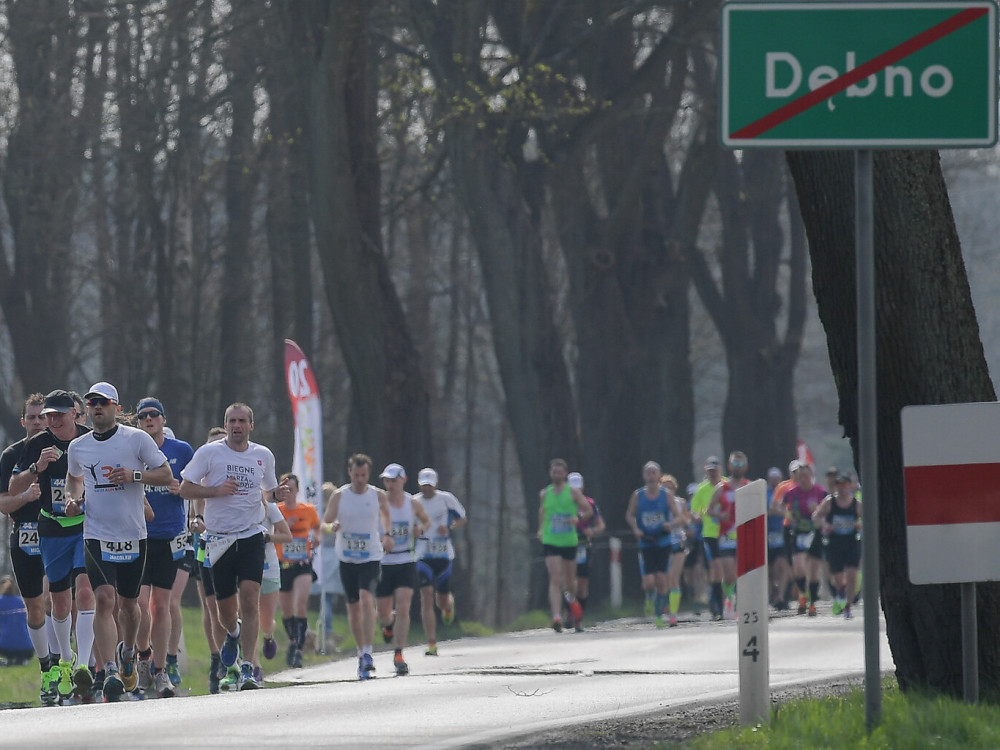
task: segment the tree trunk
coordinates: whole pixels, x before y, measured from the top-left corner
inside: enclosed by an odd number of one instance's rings
[[[958,239],[936,151],[893,151],[875,153],[874,166],[878,436],[880,590],[898,682],[903,690],[927,689],[958,696],[962,693],[961,643],[958,623],[960,594],[958,585],[911,585],[908,575],[899,409],[907,405],[992,401],[996,399],[987,368]],[[854,188],[851,155],[844,152],[789,152],[788,156],[809,238],[814,288],[840,398],[840,420],[854,448],[855,463],[864,482],[866,466],[860,464],[858,450],[854,218]],[[1000,642],[995,625],[1000,614],[1000,591],[995,583],[978,585],[979,669],[985,690],[995,690],[1000,679]],[[936,554],[940,551],[913,551],[917,554]]]

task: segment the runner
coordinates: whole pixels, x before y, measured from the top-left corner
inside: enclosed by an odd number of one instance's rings
[[[302,668],[302,654],[307,628],[307,605],[311,585],[317,578],[312,566],[314,547],[320,540],[320,520],[314,505],[298,501],[299,481],[296,475],[286,472],[280,480],[288,486],[287,498],[277,506],[288,524],[294,539],[277,547],[280,566],[280,603],[285,631],[289,639],[289,644],[286,662],[289,667]],[[272,646],[265,640],[265,656]]]
[[[767,520],[768,559],[770,587],[769,602],[778,611],[784,611],[788,609],[786,590],[788,586],[790,570],[790,561],[784,535],[784,512],[782,503],[773,503],[775,490],[782,480],[780,468],[772,467],[767,472],[767,484],[766,495],[768,511]]]
[[[44,570],[38,540],[38,522],[40,489],[38,483],[32,483],[21,493],[14,495],[8,491],[10,479],[24,451],[27,440],[46,429],[46,419],[42,414],[44,395],[35,392],[25,400],[20,421],[26,433],[25,437],[9,446],[0,455],[0,511],[10,517],[12,525],[9,546],[12,567],[19,591],[25,605],[28,633],[38,661],[41,674],[40,700],[45,705],[55,705],[59,699],[57,685],[59,678],[58,657],[53,653],[59,649],[56,643],[49,643],[46,625],[46,591]]]
[[[719,522],[719,555],[721,559],[724,598],[723,617],[727,619],[735,619],[737,570],[736,559],[736,537],[735,490],[749,483],[746,477],[748,465],[746,454],[741,451],[733,451],[729,457],[730,477],[717,486],[707,513]]]
[[[705,479],[699,483],[691,501],[691,518],[693,522],[702,524],[703,549],[707,561],[710,587],[709,609],[713,620],[721,620],[723,612],[722,565],[718,547],[719,525],[717,520],[708,515],[708,509],[716,488],[722,480],[720,460],[714,456],[708,456],[704,465]]]
[[[83,519],[66,515],[66,451],[71,441],[89,430],[76,423],[76,406],[71,394],[64,390],[54,390],[45,396],[41,413],[47,418],[47,429],[27,440],[22,455],[10,480],[8,490],[11,495],[19,495],[36,482],[40,488],[38,523],[39,548],[49,586],[55,639],[50,634],[49,643],[55,642],[59,657],[58,693],[65,700],[75,691],[82,698],[88,695],[95,682],[88,665],[94,645],[94,594],[86,573],[83,536]],[[78,657],[75,670],[71,639],[74,588],[77,608],[76,637]]]
[[[682,597],[686,591],[692,602],[692,613],[697,616],[701,615],[702,610],[708,608],[708,593],[707,580],[708,564],[704,547],[704,539],[702,533],[703,523],[700,516],[696,520],[692,510],[692,500],[698,488],[698,483],[688,483],[687,490],[686,511],[687,527],[685,533],[686,554],[684,560],[682,579]]]
[[[666,488],[661,485],[662,470],[656,461],[648,461],[643,467],[642,474],[644,486],[634,491],[630,497],[625,519],[639,543],[640,554],[643,560],[642,581],[644,591],[655,590],[654,609],[655,624],[659,629],[665,626],[663,615],[669,604],[670,583],[667,575],[671,555],[678,551],[682,554],[681,540],[679,532],[680,515]]]
[[[187,528],[188,504],[179,494],[181,472],[193,455],[193,448],[186,442],[165,436],[166,417],[163,405],[158,399],[150,396],[141,399],[136,408],[137,425],[148,434],[167,458],[174,478],[169,485],[162,487],[149,486],[145,488],[146,497],[154,512],[154,519],[147,524],[147,557],[139,603],[142,616],[136,643],[138,651],[138,688],[145,690],[152,686],[158,697],[172,697],[181,681],[177,654],[183,622],[180,607],[180,598],[189,576],[190,569],[186,557],[190,536]]]
[[[827,495],[813,514],[814,523],[829,540],[827,557],[836,588],[832,614],[837,615],[843,612],[844,619],[853,619],[851,605],[855,598],[857,587],[858,569],[861,553],[860,533],[861,529],[861,514],[860,501],[852,495],[853,479],[850,474],[841,472],[835,477],[833,494]]]
[[[827,494],[824,489],[814,483],[812,468],[809,464],[800,464],[795,474],[797,484],[789,490],[781,500],[785,506],[786,522],[786,543],[791,550],[793,574],[799,589],[799,602],[798,615],[807,613],[811,617],[816,616],[816,602],[818,598],[823,545],[822,535],[816,534],[812,518],[813,514]]]
[[[449,625],[454,621],[455,601],[450,586],[455,550],[451,533],[467,524],[466,510],[451,492],[438,489],[438,474],[433,468],[427,467],[418,472],[419,498],[430,520],[430,525],[418,540],[416,548],[417,568],[421,601],[421,618],[424,631],[428,639],[428,647],[425,654],[429,656],[437,656],[435,604],[441,611],[442,624]]]
[[[87,573],[96,597],[94,633],[99,652],[104,660],[104,697],[109,703],[120,699],[123,692],[136,689],[138,676],[135,661],[135,645],[140,619],[138,599],[147,557],[147,538],[144,485],[155,487],[168,486],[173,478],[167,458],[146,432],[117,422],[121,410],[117,389],[107,382],[98,382],[84,396],[94,431],[81,436],[69,444],[66,483],[66,514],[72,517],[83,513],[83,532]],[[120,627],[122,640],[118,641]]]
[[[226,408],[225,415],[226,438],[200,447],[182,473],[181,496],[193,500],[206,500],[204,516],[206,551],[205,565],[210,568],[220,622],[227,632],[220,654],[222,665],[232,667],[242,655],[238,690],[248,690],[263,687],[255,678],[252,659],[257,647],[259,627],[259,598],[263,574],[265,545],[269,539],[261,523],[263,516],[261,503],[277,493],[282,500],[287,494],[287,485],[279,486],[275,476],[273,455],[269,449],[249,440],[254,427],[253,410],[246,404],[237,401]]]
[[[671,549],[667,572],[669,621],[670,627],[676,627],[681,599],[681,580],[686,554],[685,542],[686,538],[684,531],[687,525],[686,503],[684,499],[677,496],[677,479],[669,474],[661,475],[660,484],[667,491],[668,499],[668,505],[672,510]]]
[[[586,611],[589,594],[590,553],[594,536],[603,533],[606,529],[606,525],[595,500],[585,494],[583,475],[577,472],[571,472],[567,478],[567,482],[571,488],[579,489],[592,509],[591,517],[584,519],[579,519],[576,525],[577,538],[576,573],[576,598],[580,605],[581,613]],[[578,633],[583,630],[582,623],[576,620],[573,624]]]
[[[394,644],[394,667],[397,675],[408,675],[408,666],[403,657],[403,650],[406,646],[410,625],[410,612],[414,587],[416,583],[416,565],[414,553],[414,541],[424,529],[430,528],[431,522],[421,501],[404,491],[406,476],[405,470],[400,464],[390,463],[381,474],[386,492],[391,523],[389,534],[393,540],[392,551],[385,554],[381,562],[381,576],[375,593],[377,612],[385,642]]]
[[[276,545],[291,542],[294,538],[278,504],[268,501],[265,510],[264,526],[266,533],[270,535],[270,540],[265,546],[265,563],[262,577],[260,598],[259,602],[261,639],[263,645],[255,651],[253,660],[255,680],[260,684],[264,685],[264,675],[260,659],[261,651],[266,659],[273,659],[277,652],[277,644],[274,639],[275,622],[274,618],[281,586],[281,570]],[[224,679],[238,686],[239,671],[231,667]]]
[[[351,481],[337,489],[331,497],[324,514],[324,533],[336,532],[341,579],[347,600],[348,622],[358,650],[358,680],[370,679],[375,668],[372,655],[375,623],[375,609],[374,592],[380,576],[380,562],[386,550],[391,551],[393,547],[392,537],[380,530],[391,528],[390,514],[385,492],[368,484],[372,465],[371,459],[365,454],[353,454],[348,461],[348,471]]]

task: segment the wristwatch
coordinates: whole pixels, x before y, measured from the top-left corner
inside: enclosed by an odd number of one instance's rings
[[[143,478],[143,472],[136,469],[133,473],[133,481],[136,483],[141,483]]]
[[[38,474],[37,463],[33,462],[34,463],[31,463],[28,470],[32,475],[36,475]]]

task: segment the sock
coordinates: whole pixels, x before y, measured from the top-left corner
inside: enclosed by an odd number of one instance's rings
[[[169,652],[166,656],[166,663],[169,664],[173,663],[175,664],[177,663],[178,655],[176,654],[169,654]]]
[[[586,610],[589,597],[590,596],[586,597],[577,597],[577,600],[581,606],[582,609]]]
[[[670,590],[669,595],[669,610],[670,614],[675,615],[678,613],[681,599],[681,593],[680,589],[675,588]]]
[[[294,642],[295,640],[295,618],[291,617],[283,617],[282,622],[289,641]]]
[[[402,654],[402,648],[395,648],[394,650],[394,654],[401,656]]]
[[[308,625],[307,617],[296,618],[296,642],[299,649],[304,647]]]
[[[48,650],[50,654],[54,654],[58,652],[58,639],[55,628],[53,619],[51,613],[46,613],[46,629],[48,644]]]
[[[45,624],[43,623],[36,628],[28,627],[28,633],[36,654],[40,664],[46,664],[49,659],[48,637]],[[47,665],[43,671],[47,671]]]
[[[360,659],[364,654],[364,652],[363,647],[359,646],[357,648],[357,654]]]
[[[846,600],[846,586],[844,586],[837,589],[837,593],[838,597],[842,600]]]
[[[227,630],[227,634],[231,637],[235,639],[240,637],[241,631],[241,624],[238,620],[236,630],[231,632]]]
[[[93,648],[94,640],[94,626],[95,610],[82,610],[77,613],[76,634],[76,641],[78,653],[77,658],[79,664],[89,666]]]
[[[362,652],[363,654],[371,656],[373,652],[373,646],[371,645],[367,645],[363,647]]]
[[[646,591],[645,592],[645,597],[646,601],[653,601],[655,596],[655,590],[648,590]]]
[[[132,659],[135,655],[135,650],[134,646],[123,645],[122,650],[122,656],[125,661]]]
[[[568,591],[563,591],[563,597],[564,601],[569,605],[575,601],[575,597]]]
[[[95,686],[103,686],[106,677],[106,673],[105,669],[95,670]]]
[[[819,581],[813,581],[809,583],[809,588],[810,600],[813,604],[818,600],[819,586]]]
[[[139,659],[146,660],[151,659],[152,655],[152,648],[150,647],[146,649],[138,651],[138,655]]]
[[[219,653],[212,653],[210,656],[210,666],[209,673],[210,675],[215,674],[218,668],[221,663],[221,657]]]
[[[724,583],[722,584],[725,597],[732,602],[734,599],[735,590],[736,586],[735,583]]]
[[[668,595],[657,593],[654,602],[654,616],[658,617],[662,616],[664,609],[667,605],[668,601]]]
[[[71,661],[73,657],[71,646],[71,631],[72,619],[71,615],[67,615],[67,617],[61,620],[53,619],[53,625],[56,633],[58,648],[61,660]]]

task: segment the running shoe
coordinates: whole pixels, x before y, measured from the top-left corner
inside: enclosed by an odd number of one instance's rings
[[[162,698],[174,697],[175,693],[174,686],[165,670],[161,670],[152,676],[153,684],[157,697]]]
[[[581,623],[577,621],[574,626],[574,631],[578,633],[584,632],[584,628]]]
[[[303,655],[301,649],[296,647],[293,655],[291,667],[295,668],[303,668]]]
[[[179,671],[179,666],[176,659],[171,659],[168,655],[165,667],[165,671],[172,685],[176,687],[180,685],[182,681],[182,677]]]
[[[853,619],[854,616],[850,607],[846,607],[843,611],[843,615],[844,619]]]
[[[243,662],[240,669],[238,684],[238,690],[254,690],[263,687],[256,680],[254,673],[254,666],[249,662]]]
[[[723,619],[722,614],[717,612],[713,612],[711,615],[711,620],[714,621],[720,621]]]
[[[393,660],[395,671],[398,676],[404,676],[408,674],[408,666],[403,657],[401,651],[394,654]]]
[[[569,610],[575,621],[579,622],[582,618],[583,614],[583,609],[578,600],[574,599],[567,602]]]
[[[209,690],[210,694],[218,694],[220,687],[220,678],[219,669],[221,666],[221,661],[218,655],[213,654],[211,657],[211,662],[209,672]]]
[[[449,593],[449,600],[447,608],[443,609],[441,615],[443,624],[448,625],[452,624],[454,621],[454,596]]]
[[[387,625],[382,626],[381,630],[384,643],[388,644],[392,642],[394,635],[394,620]]]
[[[102,687],[103,699],[105,703],[117,702],[121,700],[125,692],[125,687],[123,682],[116,667],[112,666],[107,669],[105,679]]]
[[[295,653],[297,649],[297,644],[293,641],[289,643],[288,648],[286,655],[286,665],[290,668],[294,666]]]
[[[153,680],[151,664],[151,657],[144,658],[140,656],[137,660],[138,682],[138,688],[144,691],[149,689],[152,686]]]
[[[833,601],[831,612],[835,616],[840,614],[844,611],[846,604],[844,600],[838,598]]]
[[[277,644],[275,639],[270,637],[265,637],[262,648],[263,655],[266,659],[271,660],[275,658],[277,651]]]
[[[238,687],[241,674],[240,668],[233,665],[226,668],[226,674],[221,678],[219,683],[220,687],[220,691],[229,691]]]
[[[426,656],[438,656],[438,651],[436,643],[430,642],[425,653]]]
[[[88,667],[83,665],[78,665],[73,673],[73,693],[83,700],[89,695],[94,685],[94,679],[93,675]]]
[[[561,633],[563,629],[563,625],[562,621],[558,619],[554,619],[551,626],[556,633]]]
[[[360,656],[358,662],[358,677],[359,681],[363,681],[373,678],[365,662],[364,656]]]
[[[674,628],[672,627],[677,627],[678,621],[677,622],[677,617],[675,615],[671,614],[669,617],[669,627]]]
[[[807,601],[806,597],[802,596],[799,600],[798,613],[800,615],[806,614],[807,610],[808,610]]]
[[[41,682],[39,695],[42,705],[49,706],[54,706],[59,704],[59,694],[57,689],[57,685],[59,678],[59,671],[58,664],[45,671],[41,671]]]
[[[661,629],[665,627],[664,619],[662,615],[658,615],[654,618],[655,628]]]
[[[646,598],[644,605],[644,615],[647,617],[652,617],[654,612],[654,602],[652,598]]]
[[[367,670],[371,671],[375,671],[375,667],[372,654],[368,653],[363,653],[361,658]]]
[[[240,649],[240,642],[241,620],[237,620],[237,633],[234,637],[227,632],[224,644],[221,650],[220,655],[222,663],[227,667],[233,666],[236,662],[238,658]]]
[[[264,674],[261,666],[254,666],[254,678],[261,688],[264,686]]]
[[[136,660],[134,651],[131,658],[126,659],[124,655],[124,642],[119,642],[116,652],[120,669],[119,675],[126,691],[131,692],[136,689],[138,682],[138,676],[136,666]]]
[[[808,609],[808,616],[813,617],[817,616],[816,607],[814,603],[810,603]]]
[[[64,698],[69,697],[73,691],[73,682],[72,678],[73,672],[73,660],[67,661],[60,659],[57,666],[58,670],[58,676],[57,689],[60,696]]]

